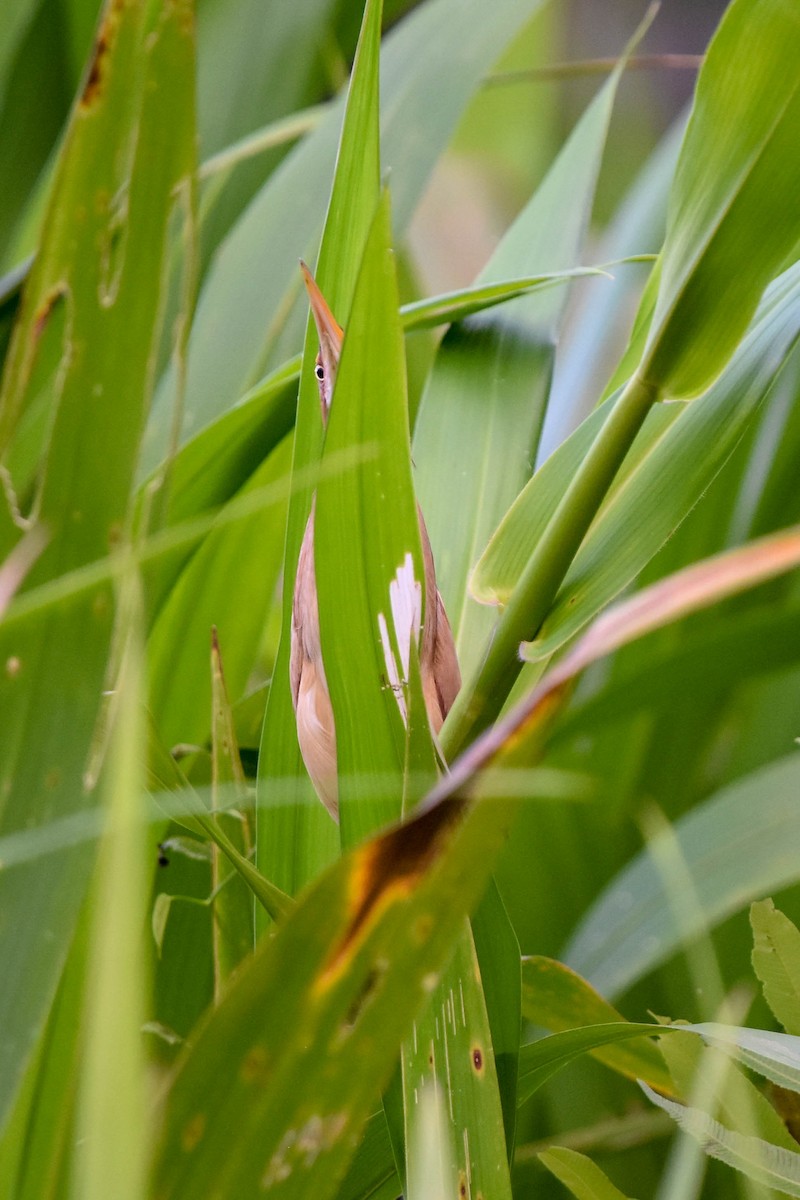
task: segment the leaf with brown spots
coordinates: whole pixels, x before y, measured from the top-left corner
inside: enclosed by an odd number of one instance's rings
[[[193,35],[185,23],[190,0],[165,0],[158,4],[113,0],[106,8],[82,103],[74,106],[54,170],[38,253],[28,276],[8,352],[0,392],[0,446],[8,499],[17,506],[16,522],[3,523],[1,557],[22,544],[21,519],[31,514],[46,527],[50,539],[25,579],[19,594],[107,558],[110,546],[129,525],[129,509],[159,340],[176,195],[190,209],[195,148]],[[105,741],[95,736],[104,691],[114,674],[110,659],[116,602],[110,577],[79,595],[14,618],[14,600],[0,629],[0,661],[14,667],[0,673],[0,707],[5,715],[0,758],[0,836],[38,827],[96,806],[95,771],[86,770],[91,750]],[[92,873],[93,845],[88,841],[0,872],[0,951],[7,983],[0,998],[0,1125],[38,1041]],[[104,264],[97,248],[113,244],[112,260]]]

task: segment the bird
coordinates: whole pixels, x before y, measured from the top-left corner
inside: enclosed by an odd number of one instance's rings
[[[301,755],[318,796],[334,819],[338,820],[338,785],[335,722],[322,656],[314,556],[315,504],[314,495],[302,542],[295,581],[291,617],[290,682]],[[431,729],[437,735],[462,683],[452,631],[436,582],[434,558],[419,504],[417,508],[425,578],[425,617],[420,636],[419,661],[422,690]],[[319,347],[314,368],[319,392],[323,425],[327,426],[344,334],[308,267],[301,261],[300,265],[318,335]]]

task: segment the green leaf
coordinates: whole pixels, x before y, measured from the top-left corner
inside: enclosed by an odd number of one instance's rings
[[[699,1034],[707,1044],[719,1048],[759,1074],[782,1087],[795,1091],[800,1091],[800,1037],[781,1033],[708,1022],[686,1026],[688,1029]]]
[[[525,295],[554,287],[577,278],[600,275],[610,278],[606,269],[586,267],[560,270],[523,278],[514,278],[481,284],[409,303],[401,308],[404,329],[411,331],[428,328],[447,323],[461,321],[470,316],[508,302]],[[535,226],[530,213],[526,213],[526,223]],[[488,265],[482,276],[494,273]]]
[[[337,1194],[338,1200],[395,1200],[401,1194],[402,1188],[396,1173],[391,1144],[383,1111],[378,1111],[367,1120],[359,1147]]]
[[[443,341],[421,402],[414,435],[418,497],[427,522],[445,604],[465,677],[480,659],[495,616],[470,603],[466,584],[472,567],[503,514],[527,480],[538,443],[551,380],[556,343],[568,295],[562,288],[520,298],[483,320],[450,328]],[[583,115],[541,185],[509,229],[475,283],[477,293],[499,286],[512,274],[571,269],[580,255],[619,75],[616,71]]]
[[[90,909],[87,902],[81,913],[39,1048],[31,1060],[25,1084],[18,1094],[15,1107],[0,1144],[0,1196],[5,1200],[57,1200],[64,1192],[71,1172],[75,1138],[75,1094],[81,1059],[81,1017],[84,1001],[86,963]]]
[[[630,324],[630,312],[641,291],[643,281],[653,274],[649,264],[638,269],[612,269],[613,281],[608,283],[602,278],[587,280],[582,287],[576,313],[568,324],[560,344],[539,461],[543,461],[598,404],[598,381],[611,372],[620,339],[626,337]],[[668,193],[686,121],[679,116],[643,166],[593,251],[601,262],[616,262],[643,250],[657,252],[663,241]],[[628,368],[608,384],[600,399],[605,400],[628,380],[641,358],[642,342]]]
[[[464,916],[484,887],[505,835],[511,807],[477,805],[461,823],[459,801],[447,801],[352,852],[325,873],[271,939],[265,939],[185,1052],[159,1124],[163,1131],[156,1159],[156,1194],[163,1199],[202,1189],[247,1193],[260,1182],[275,1195],[331,1196],[353,1152],[353,1141],[392,1070],[400,1044],[449,953]]]
[[[704,687],[711,693],[724,694],[749,681],[759,680],[800,662],[800,602],[789,597],[785,605],[778,605],[771,599],[748,610],[722,611],[712,627],[684,625],[679,643],[666,646],[656,639],[645,639],[639,645],[636,659],[629,668],[627,658],[604,684],[591,694],[575,699],[560,721],[554,736],[557,740],[574,736],[579,729],[582,735],[645,711],[654,714],[657,720],[668,719],[679,695],[695,694]]]
[[[735,1129],[741,1134],[759,1137],[785,1149],[794,1150],[797,1144],[768,1097],[747,1074],[734,1065],[738,1052],[733,1044],[721,1050],[719,1041],[704,1035],[702,1026],[671,1027],[680,1031],[683,1027],[699,1037],[671,1037],[660,1042],[660,1048],[674,1081],[671,1098],[676,1098],[703,1109],[714,1115],[728,1128]],[[728,1026],[724,1031],[735,1037],[737,1031]]]
[[[581,1026],[620,1022],[625,1019],[583,979],[563,964],[541,955],[522,959],[522,1015],[525,1020],[555,1032]],[[670,1078],[660,1053],[650,1040],[642,1039],[629,1044],[625,1043],[591,1051],[600,1062],[632,1079],[642,1078],[663,1092],[671,1092]]]
[[[165,750],[151,724],[149,744],[149,778],[156,800],[173,819],[196,836],[208,840],[222,851],[232,866],[237,870],[267,914],[276,921],[292,910],[294,901],[263,876],[232,842],[196,791],[191,787],[170,753]]]
[[[239,398],[267,368],[295,352],[306,310],[296,263],[300,255],[312,262],[323,222],[337,151],[342,105],[338,102],[324,121],[285,160],[249,206],[215,256],[201,294],[192,333],[188,370],[185,435],[197,431]],[[436,161],[448,143],[471,94],[511,38],[541,5],[541,0],[498,0],[487,24],[482,0],[435,0],[419,7],[389,34],[383,54],[382,157],[384,170],[391,170],[396,233],[404,232]],[[162,382],[152,421],[150,469],[157,464],[166,444],[174,379],[170,375]],[[327,275],[319,261],[318,282],[342,324],[349,306],[346,279]],[[349,238],[344,226],[332,242],[340,254]],[[352,284],[359,257],[345,275]]]
[[[568,1148],[556,1146],[539,1154],[539,1159],[572,1193],[579,1200],[626,1200],[625,1196],[589,1158]]]
[[[289,677],[291,615],[297,562],[312,501],[311,482],[304,478],[290,499],[283,565],[282,626],[260,745],[258,791],[257,861],[267,876],[293,895],[335,856],[339,839],[328,815],[317,802],[301,761]],[[379,67],[381,0],[370,0],[365,9],[349,90],[317,270],[317,282],[342,323],[350,312],[356,279],[379,194]],[[294,477],[319,460],[323,439],[318,386],[312,367],[318,350],[315,324],[310,313],[307,318],[292,466]],[[275,781],[281,782],[284,801],[279,807],[269,802]],[[294,270],[298,285],[301,277],[295,263]]]
[[[754,937],[752,960],[754,970],[762,985],[765,998],[774,1015],[789,1034],[800,1034],[800,932],[790,919],[777,909],[772,900],[755,901],[750,910],[750,919]]]
[[[33,397],[30,388],[39,353],[59,351],[48,339],[48,317],[63,304],[63,362],[49,396],[48,436],[34,497],[38,518],[47,526],[51,542],[28,579],[32,588],[103,558],[118,540],[128,505],[140,434],[148,404],[164,274],[167,229],[175,196],[187,203],[193,160],[193,36],[183,3],[176,0],[147,15],[135,4],[114,9],[64,142],[39,255],[31,273],[6,366],[0,403],[0,441],[5,451]],[[114,612],[112,589],[107,583],[27,620],[7,623],[0,634],[3,662],[18,662],[19,671],[2,673],[0,705],[7,714],[2,750],[3,797],[0,833],[32,827],[96,804],[89,753],[105,682]],[[90,872],[91,858],[85,846],[73,847],[53,858],[1,873],[0,903],[6,916],[1,950],[14,986],[4,989],[0,1020],[5,1031],[0,1069],[0,1121],[6,1112],[52,997]]]
[[[616,1043],[646,1036],[655,1036],[672,1027],[659,1026],[654,1024],[604,1021],[600,1024],[566,1030],[521,1046],[518,1099],[520,1104],[534,1094],[549,1079],[574,1060],[585,1054]]]
[[[242,697],[256,662],[264,626],[278,590],[282,561],[282,537],[285,524],[291,442],[286,438],[256,469],[213,519],[209,516],[211,527],[172,585],[157,614],[148,640],[151,686],[150,708],[161,736],[169,746],[177,743],[206,744],[210,730],[212,705],[207,650],[211,626],[217,626],[226,646],[226,681],[234,701]],[[238,506],[260,495],[265,500],[235,522],[230,519]],[[166,579],[158,568],[154,580],[154,603]],[[167,572],[174,562],[171,555],[166,561]]]
[[[463,1186],[468,1179],[475,1193],[498,1200],[512,1195],[507,1162],[508,1157],[493,1046],[477,957],[468,924],[456,943],[455,953],[423,1012],[416,1017],[410,1037],[403,1044],[402,1059],[408,1162],[409,1191],[414,1168],[412,1134],[415,1120],[422,1120],[425,1095],[435,1091],[444,1100],[442,1154],[447,1176]]]
[[[800,1196],[800,1154],[753,1136],[740,1134],[728,1129],[700,1109],[682,1105],[658,1094],[643,1083],[644,1093],[659,1107],[668,1113],[684,1131],[700,1143],[706,1153],[730,1165],[750,1178],[787,1195]]]
[[[507,603],[524,570],[532,546],[541,538],[570,478],[578,468],[611,412],[614,402],[608,401],[587,417],[570,436],[542,465],[508,510],[474,569],[470,581],[470,593],[484,605],[502,605]],[[684,410],[680,404],[654,405],[630,451],[618,481],[629,477],[637,465],[644,460]]]
[[[147,1193],[147,1097],[144,1054],[141,1033],[146,985],[141,936],[146,904],[146,863],[145,830],[140,803],[144,738],[142,658],[134,580],[122,578],[121,611],[127,644],[116,692],[117,704],[106,779],[109,824],[99,852],[97,888],[93,900],[87,979],[92,981],[84,1009],[75,1178],[75,1194],[93,1200],[113,1195],[121,1200],[145,1200]],[[111,1074],[107,1066],[112,1059],[116,1068]]]
[[[390,234],[388,197],[385,193],[369,235],[344,344],[326,442],[326,454],[364,445],[374,455],[351,473],[325,477],[317,491],[315,553],[323,659],[335,716],[343,845],[352,845],[375,829],[400,816],[405,758],[405,730],[397,695],[387,683],[392,677],[387,646],[382,643],[380,613],[390,633],[394,623],[389,587],[407,566],[423,595],[425,576],[411,476],[402,339],[400,331],[393,255],[388,242]],[[385,795],[376,794],[375,780],[386,780]],[[405,631],[395,628],[399,642]]]
[[[212,805],[218,825],[226,832],[232,844],[245,859],[249,858],[253,848],[253,839],[247,807],[247,791],[225,684],[220,648],[216,628],[212,634],[211,662],[213,718],[211,743],[212,765]],[[225,860],[219,847],[214,847],[212,859],[212,879],[214,891],[214,950],[216,995],[220,995],[230,974],[253,949],[255,941],[254,912],[251,893],[245,881]]]
[[[671,396],[694,396],[722,370],[750,320],[763,291],[797,243],[800,227],[794,196],[800,186],[800,161],[795,151],[800,124],[800,79],[795,68],[800,54],[800,17],[792,4],[781,0],[732,0],[706,54],[671,193],[658,296],[640,373],[650,383]]]
[[[793,268],[770,290],[750,332],[726,370],[706,394],[689,406],[655,406],[650,412],[596,520],[575,557],[538,636],[528,652],[537,658],[547,657],[635,578],[702,496],[733,451],[790,352],[800,330],[800,269]],[[596,411],[543,466],[507,516],[475,571],[474,584],[483,597],[505,598],[516,585],[524,563],[525,549],[539,540],[582,451],[606,416],[606,406]]]
[[[564,955],[566,962],[605,996],[617,995],[678,950],[684,942],[742,908],[749,900],[797,881],[800,858],[800,825],[795,802],[800,781],[800,760],[794,755],[770,764],[727,787],[676,823],[674,832],[700,904],[685,921],[677,920],[656,856],[646,849],[607,886],[577,929]]]

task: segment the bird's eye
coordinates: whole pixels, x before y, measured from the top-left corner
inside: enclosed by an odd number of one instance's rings
[[[319,363],[315,365],[315,375],[318,381],[321,382],[324,380],[324,367]]]

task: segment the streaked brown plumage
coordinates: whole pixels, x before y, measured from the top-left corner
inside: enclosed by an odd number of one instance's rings
[[[296,714],[299,746],[309,775],[321,800],[334,817],[338,816],[337,762],[334,717],[322,660],[314,560],[314,533],[315,501],[312,503],[298,562],[292,610],[290,671],[291,691]],[[422,514],[418,508],[420,536],[423,552],[425,579],[425,617],[419,650],[423,693],[432,730],[438,733],[460,687],[461,680],[452,633],[441,597],[436,586],[433,556]],[[319,386],[323,420],[327,421],[343,337],[343,333],[308,269],[301,265],[320,342],[315,368]]]

